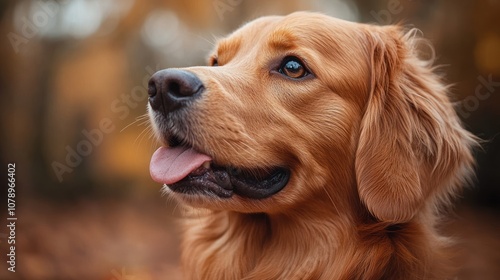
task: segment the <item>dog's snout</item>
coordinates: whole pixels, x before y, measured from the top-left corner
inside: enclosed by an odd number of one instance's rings
[[[194,74],[185,70],[173,69],[166,69],[156,72],[150,79],[148,87],[149,101],[153,110],[162,110],[165,114],[178,109],[188,104],[188,102],[199,96],[204,89],[204,86],[201,80]]]

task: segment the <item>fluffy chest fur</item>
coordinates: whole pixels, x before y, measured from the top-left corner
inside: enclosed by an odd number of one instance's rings
[[[325,219],[301,217],[298,221],[307,221],[300,224],[296,223],[296,216],[269,216],[265,214],[245,214],[220,211],[194,215],[183,222],[185,227],[182,258],[183,272],[186,279],[378,279],[444,279],[450,261],[445,253],[446,242],[435,238],[431,229],[422,227],[416,221],[396,226],[389,224],[375,222],[352,227],[360,217],[339,216],[334,219]]]

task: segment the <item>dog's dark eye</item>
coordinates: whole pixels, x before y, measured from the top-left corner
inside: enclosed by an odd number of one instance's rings
[[[294,79],[299,79],[308,75],[309,73],[302,63],[298,58],[294,57],[288,57],[283,60],[283,61],[279,69],[280,73]]]

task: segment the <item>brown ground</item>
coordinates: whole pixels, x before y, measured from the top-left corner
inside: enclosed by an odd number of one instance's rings
[[[165,198],[156,198],[116,202],[112,201],[82,201],[69,205],[57,205],[31,201],[22,203],[18,210],[17,245],[17,271],[14,276],[1,265],[0,279],[88,279],[123,280],[180,279],[178,268],[178,241],[172,208],[165,204]],[[2,239],[2,252],[6,251],[4,239]]]

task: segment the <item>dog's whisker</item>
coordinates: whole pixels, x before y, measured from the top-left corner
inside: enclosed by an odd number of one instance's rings
[[[143,122],[139,125],[143,125],[145,123],[149,122],[147,118],[148,118],[148,116],[147,114],[143,114],[135,119],[134,121],[127,125],[123,128],[120,130],[120,134],[122,132],[133,125],[137,124],[139,122]]]
[[[151,152],[155,151],[156,147],[155,149],[156,140],[155,142],[156,138],[155,140],[155,134],[152,127],[150,127],[151,132],[148,137],[148,139],[150,143],[149,147],[149,151]]]
[[[216,35],[212,33],[211,36],[213,37],[212,41],[203,36],[198,34],[197,37],[210,44],[212,46],[210,47],[215,47],[216,45],[217,40],[217,36],[214,36]]]
[[[142,141],[145,137],[147,134],[152,135],[153,133],[151,126],[146,127],[139,135],[138,138],[139,138],[138,141],[139,140],[138,144],[140,147],[140,145]],[[150,139],[150,137],[147,138]],[[135,140],[137,141],[137,139]],[[135,144],[135,141],[134,142]]]
[[[135,139],[133,143],[134,146],[137,146],[137,142],[148,129],[147,127],[143,129],[142,130],[139,134]]]
[[[172,210],[172,213],[170,214],[174,215],[175,213],[175,212],[179,206],[179,203],[174,201],[176,200],[175,199],[171,199],[171,202],[175,202],[174,206]]]

